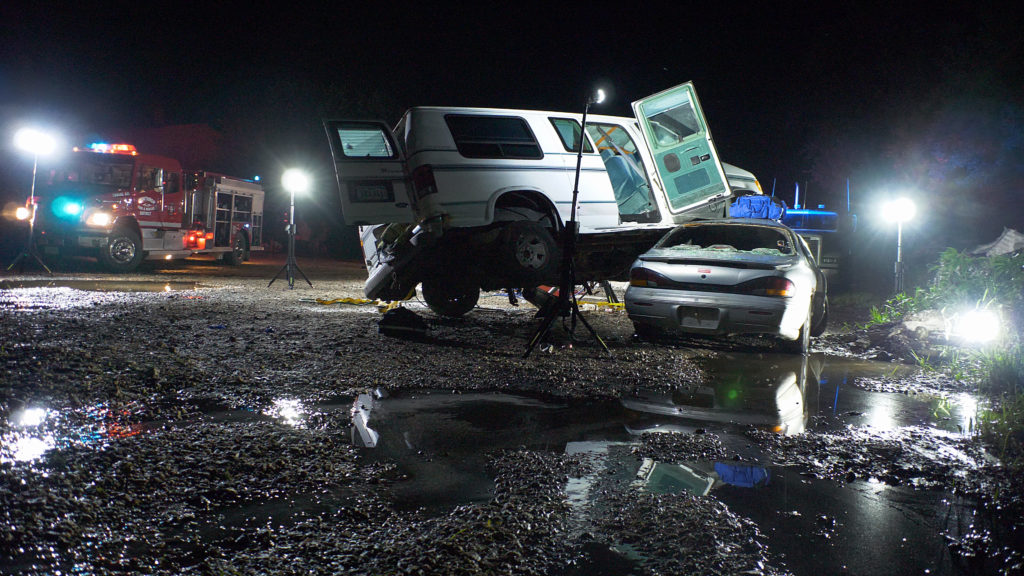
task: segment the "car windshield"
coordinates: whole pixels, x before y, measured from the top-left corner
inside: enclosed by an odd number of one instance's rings
[[[698,224],[696,225],[685,225],[676,229],[659,242],[656,248],[682,252],[686,251],[709,250],[725,252],[745,252],[757,254],[780,255],[788,255],[794,253],[790,237],[781,230],[765,226],[717,224]]]

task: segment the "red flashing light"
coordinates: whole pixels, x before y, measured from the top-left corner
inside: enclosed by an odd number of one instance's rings
[[[90,151],[100,153],[119,154],[130,155],[134,156],[138,154],[135,145],[120,143],[119,144],[93,143],[89,145],[87,150]],[[74,151],[85,151],[86,149],[75,147]]]

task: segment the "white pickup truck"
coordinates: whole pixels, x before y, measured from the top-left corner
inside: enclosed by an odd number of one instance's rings
[[[581,130],[581,114],[524,110],[444,107],[412,107],[393,129],[381,122],[361,120],[325,120],[336,169],[343,217],[347,224],[358,225],[369,277],[364,291],[369,298],[396,300],[408,298],[420,283],[425,301],[438,314],[460,317],[475,306],[481,289],[528,288],[545,283],[558,284],[561,235],[570,216]],[[673,226],[695,218],[727,216],[731,193],[729,178],[749,192],[760,192],[756,177],[733,166],[728,175],[719,158],[691,82],[632,103],[636,118],[588,114],[579,181],[575,270],[578,282],[623,278],[633,260]]]

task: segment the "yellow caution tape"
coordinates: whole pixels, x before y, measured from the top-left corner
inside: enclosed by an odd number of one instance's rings
[[[379,301],[374,300],[355,298],[338,298],[329,300],[325,299],[317,298],[315,302],[322,305],[341,304],[350,304],[357,305],[374,304]]]

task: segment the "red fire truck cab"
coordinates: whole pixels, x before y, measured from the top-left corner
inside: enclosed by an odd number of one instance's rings
[[[35,204],[36,243],[43,255],[84,254],[95,256],[110,271],[125,272],[134,270],[143,259],[168,260],[206,253],[220,254],[229,264],[239,264],[247,259],[251,250],[262,250],[264,192],[258,183],[214,173],[184,171],[178,161],[171,158],[139,153],[134,146],[126,144],[94,144],[87,149],[76,148],[61,163],[42,169],[35,196],[28,201]]]

